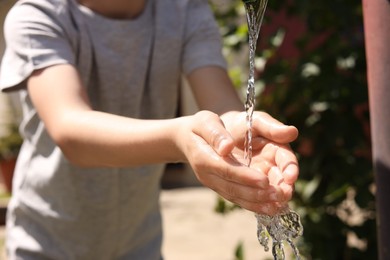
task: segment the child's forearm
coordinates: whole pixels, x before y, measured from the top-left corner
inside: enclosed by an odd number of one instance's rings
[[[84,111],[74,115],[70,114],[57,126],[63,129],[58,131],[55,140],[66,156],[71,162],[80,166],[91,167],[101,166],[116,167],[137,166],[147,164],[185,161],[185,157],[175,144],[175,134],[182,124],[189,119],[185,118],[162,120],[143,120],[126,118],[96,111]]]
[[[230,111],[244,111],[244,106],[226,71],[220,67],[212,66],[200,68],[194,71],[188,76],[189,82],[199,107],[202,110],[208,110],[221,115]]]

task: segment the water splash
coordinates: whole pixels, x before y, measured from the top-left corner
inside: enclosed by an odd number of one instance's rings
[[[293,242],[293,239],[301,236],[303,232],[303,228],[301,224],[299,215],[295,212],[287,208],[280,212],[276,215],[272,216],[256,214],[257,224],[257,235],[259,242],[264,248],[265,252],[269,250],[268,244],[270,236],[272,239],[272,253],[275,260],[285,260],[284,247],[283,242],[285,241],[289,244],[292,249],[296,259],[300,260],[300,255],[298,249]]]
[[[299,215],[287,207],[277,214],[273,216],[255,214],[257,221],[257,235],[259,242],[264,248],[265,252],[269,250],[268,244],[270,236],[272,239],[272,253],[275,260],[284,260],[285,258],[283,242],[286,241],[291,247],[297,260],[301,258],[300,257],[298,249],[293,242],[292,239],[302,235],[303,229]],[[247,127],[245,142],[244,158],[249,168],[252,158],[252,118],[255,107],[255,82],[254,78],[255,66],[255,56],[256,46],[264,14],[267,4],[267,0],[243,0],[246,9],[249,37],[249,75],[245,106]]]

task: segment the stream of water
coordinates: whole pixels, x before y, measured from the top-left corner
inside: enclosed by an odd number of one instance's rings
[[[295,212],[291,210],[287,206],[284,210],[273,216],[255,214],[257,221],[257,235],[259,242],[264,248],[265,252],[269,250],[268,244],[270,236],[272,240],[272,253],[275,260],[284,260],[285,258],[283,243],[285,241],[290,245],[297,260],[300,259],[300,254],[292,239],[302,235],[303,229],[299,215]],[[267,4],[267,0],[243,0],[245,6],[248,26],[249,42],[249,76],[246,97],[245,108],[246,114],[247,130],[245,140],[245,154],[244,158],[249,168],[252,158],[252,117],[255,106],[255,82],[254,78],[255,68],[255,55],[256,47],[262,21]]]

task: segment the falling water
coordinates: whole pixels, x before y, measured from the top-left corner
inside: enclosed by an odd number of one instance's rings
[[[246,96],[246,101],[245,106],[247,126],[245,149],[245,159],[248,166],[250,166],[252,157],[252,117],[255,106],[255,88],[254,84],[255,82],[254,78],[255,66],[255,54],[257,41],[261,25],[265,10],[266,10],[267,0],[244,0],[246,11],[249,39],[249,76],[247,89]]]
[[[291,247],[297,259],[300,259],[299,251],[293,242],[292,239],[302,235],[303,229],[301,224],[299,215],[287,207],[283,210],[274,216],[256,214],[257,224],[257,236],[260,243],[264,248],[265,252],[269,250],[268,245],[269,236],[272,238],[272,253],[275,260],[284,260],[285,256],[283,246],[283,242],[286,241]],[[252,117],[255,106],[255,90],[254,81],[255,61],[254,61],[257,42],[258,37],[262,21],[268,0],[243,0],[246,10],[246,14],[248,26],[249,38],[249,76],[247,89],[245,107],[246,114],[247,130],[245,138],[245,154],[244,158],[249,168],[252,157]]]

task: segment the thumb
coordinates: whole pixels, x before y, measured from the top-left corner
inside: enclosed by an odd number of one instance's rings
[[[234,141],[232,137],[226,129],[222,121],[218,115],[207,111],[197,112],[196,116],[200,118],[199,122],[193,130],[195,134],[196,134],[206,141],[213,149],[216,152],[221,156],[225,156],[229,154],[233,150],[234,146]]]
[[[278,143],[289,143],[295,140],[298,136],[298,130],[295,126],[286,125],[277,120],[268,114],[263,112],[256,115],[253,119],[253,123],[252,124],[253,130],[261,136]]]

